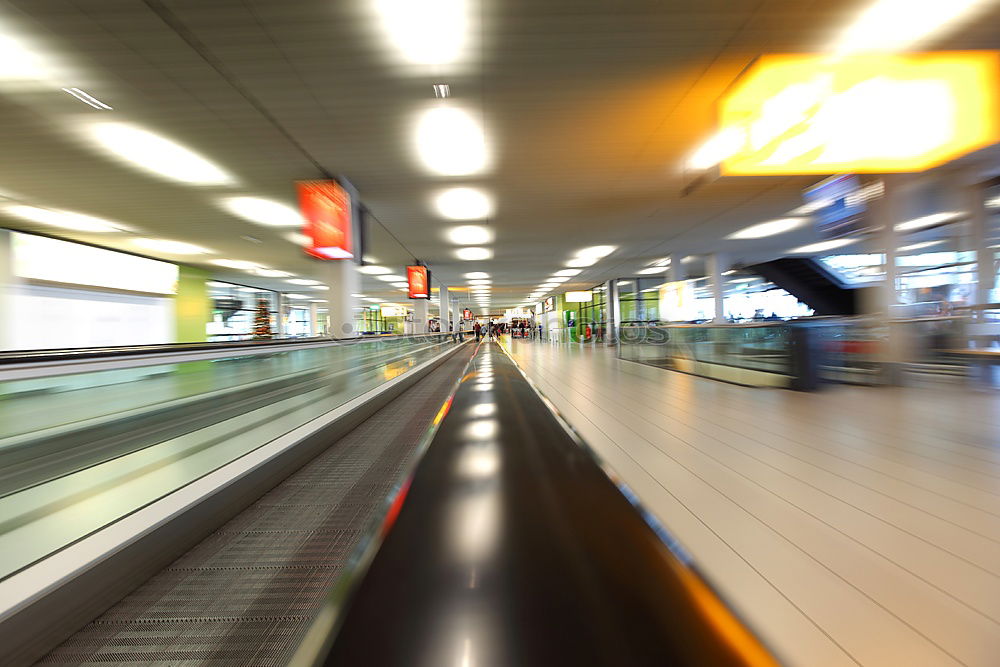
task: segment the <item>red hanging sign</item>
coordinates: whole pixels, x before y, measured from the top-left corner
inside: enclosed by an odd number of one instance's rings
[[[428,273],[426,266],[412,265],[407,267],[408,295],[410,299],[429,299]]]
[[[350,259],[354,256],[351,220],[351,208],[350,195],[335,181],[325,180],[323,181],[301,181],[296,184],[301,211],[305,220],[304,233],[310,240],[305,252],[322,259]]]
[[[466,320],[471,320],[473,319],[473,315],[472,311],[468,309],[464,309],[463,312],[463,319]]]

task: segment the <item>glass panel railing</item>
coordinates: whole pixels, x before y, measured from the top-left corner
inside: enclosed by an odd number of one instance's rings
[[[273,351],[234,350],[232,356],[154,365],[6,381],[0,387],[0,579],[225,465],[440,354],[455,343],[452,334],[418,336],[385,338],[346,343],[322,343],[297,350],[275,345]]]
[[[793,386],[796,372],[791,343],[791,327],[784,323],[768,324],[726,325],[670,325],[639,327],[622,327],[619,338],[619,356],[623,359],[722,380],[755,386]]]

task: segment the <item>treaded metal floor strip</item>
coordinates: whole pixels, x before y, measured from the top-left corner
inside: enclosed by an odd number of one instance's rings
[[[406,468],[417,445],[471,355],[471,350],[460,352],[312,461],[42,659],[38,664],[87,665],[127,664],[168,665],[283,665],[295,649],[329,587],[335,582],[368,522]]]

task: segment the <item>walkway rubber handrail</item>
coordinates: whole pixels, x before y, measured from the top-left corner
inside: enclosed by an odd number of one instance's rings
[[[223,342],[173,343],[149,345],[142,345],[32,350],[18,350],[0,353],[0,365],[7,364],[37,363],[50,361],[61,362],[70,360],[153,354],[173,354],[186,352],[251,349],[270,346],[317,344],[348,344],[376,340],[391,340],[429,336],[441,336],[440,331],[435,333],[367,336],[344,338],[311,337]]]
[[[416,467],[392,501],[374,539],[367,541],[353,568],[342,577],[293,660],[292,665],[378,665],[388,667],[446,665],[658,665],[773,666],[778,661],[721,600],[674,541],[544,400],[507,355],[491,343],[484,343],[439,416],[440,426]]]

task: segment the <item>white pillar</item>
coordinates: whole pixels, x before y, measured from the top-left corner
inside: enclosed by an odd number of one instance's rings
[[[713,253],[707,256],[707,273],[711,284],[711,288],[714,302],[714,323],[722,323],[726,322],[724,304],[724,276],[721,274],[729,268],[725,264],[726,261],[725,256],[719,253]]]
[[[460,330],[462,315],[461,302],[456,294],[456,298],[452,302],[452,320],[454,325],[454,329],[456,332]]]
[[[414,323],[414,333],[419,334],[427,333],[428,315],[428,299],[413,299]]]
[[[977,271],[977,282],[974,300],[975,305],[991,303],[991,291],[994,287],[995,277],[995,270],[994,261],[995,249],[989,247],[988,234],[988,226],[989,216],[985,203],[986,190],[979,182],[964,186],[964,192],[965,206],[969,213],[969,224],[972,248],[976,251]]]
[[[616,344],[618,332],[621,325],[621,316],[618,281],[619,280],[609,280],[606,284],[606,318],[608,329],[605,340],[607,345],[612,345]]]
[[[319,305],[318,302],[311,302],[309,307],[310,329],[310,336],[320,336],[322,332],[318,318],[318,309]]]
[[[438,313],[440,324],[440,328],[441,332],[447,332],[449,323],[449,291],[447,286],[440,284],[439,286]]]
[[[16,288],[16,280],[13,263],[12,232],[0,228],[0,350],[12,350],[14,333],[13,329],[16,315],[13,311],[14,299],[14,292]]]
[[[674,282],[682,280],[684,276],[683,269],[683,254],[674,252],[670,256],[670,263],[667,275],[668,276],[667,281]]]
[[[324,262],[324,268],[325,284],[330,288],[327,292],[328,306],[328,335],[334,338],[349,338],[357,335],[354,326],[354,307],[358,301],[351,295],[358,292],[360,281],[356,266],[351,260],[329,260]]]

